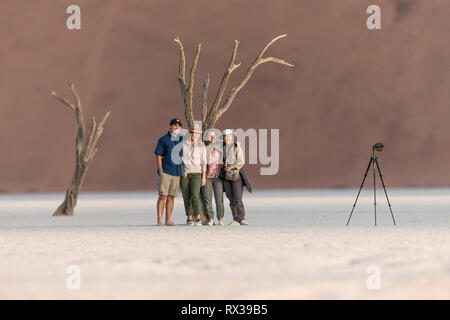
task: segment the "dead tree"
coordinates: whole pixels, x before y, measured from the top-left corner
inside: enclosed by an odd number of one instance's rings
[[[268,48],[276,41],[288,35],[284,34],[272,39],[263,49],[255,59],[238,85],[231,89],[223,103],[222,101],[231,73],[239,67],[241,63],[235,63],[237,52],[239,45],[239,41],[235,40],[233,49],[230,61],[224,74],[218,91],[211,107],[208,107],[208,92],[210,79],[208,74],[203,84],[202,101],[202,109],[201,118],[203,131],[213,128],[220,117],[228,110],[237,94],[245,85],[250,78],[254,71],[258,66],[267,62],[272,62],[291,67],[295,66],[281,59],[270,57],[263,57]],[[196,51],[189,74],[189,84],[186,83],[186,66],[184,48],[178,36],[173,40],[179,45],[179,64],[178,79],[184,104],[185,116],[189,129],[194,129],[193,98],[193,94],[195,74],[201,49],[201,43],[197,44]],[[202,222],[205,223],[206,219],[203,212],[201,214]]]
[[[54,97],[65,105],[74,112],[77,124],[76,145],[76,160],[74,173],[70,187],[66,191],[65,199],[52,215],[55,216],[73,216],[74,207],[77,205],[77,198],[80,191],[89,166],[93,159],[97,151],[97,144],[99,139],[103,132],[103,127],[105,122],[109,116],[110,112],[108,111],[101,122],[97,125],[95,117],[92,117],[92,123],[87,137],[85,139],[85,126],[83,116],[81,101],[77,92],[73,84],[68,84],[75,99],[75,104],[68,101],[61,97],[53,91],[51,93]]]
[[[253,62],[248,69],[245,75],[238,85],[232,88],[223,102],[222,101],[231,73],[239,67],[242,63],[235,63],[239,41],[235,40],[231,58],[227,68],[224,74],[218,91],[212,105],[208,109],[208,100],[209,74],[206,78],[203,85],[202,102],[202,114],[201,118],[203,131],[213,128],[218,119],[228,110],[236,96],[250,78],[256,68],[260,65],[267,62],[272,62],[291,67],[295,66],[281,59],[270,57],[263,57],[268,48],[276,41],[287,36],[285,33],[273,39],[266,45]],[[178,79],[183,99],[186,119],[189,129],[193,129],[194,121],[193,108],[192,104],[193,100],[193,93],[195,73],[201,49],[201,43],[198,44],[189,75],[189,86],[186,82],[185,59],[184,49],[182,44],[178,37],[174,41],[178,43],[180,57],[179,66]]]

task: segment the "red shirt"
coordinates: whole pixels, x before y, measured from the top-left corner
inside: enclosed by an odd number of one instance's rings
[[[220,160],[220,153],[213,148],[212,148],[208,159],[209,169],[207,174],[207,178],[215,178],[219,177],[220,171],[221,170],[220,163],[219,158]]]

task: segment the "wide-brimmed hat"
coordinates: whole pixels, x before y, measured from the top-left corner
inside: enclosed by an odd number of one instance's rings
[[[199,125],[195,124],[194,123],[194,127],[189,130],[189,132],[194,133],[203,133],[203,132],[200,127]]]

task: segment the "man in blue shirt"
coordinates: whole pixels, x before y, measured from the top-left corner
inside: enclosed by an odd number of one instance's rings
[[[182,174],[182,168],[181,161],[177,161],[172,158],[172,152],[176,145],[182,142],[182,139],[179,134],[182,124],[179,119],[172,119],[170,122],[169,132],[160,138],[155,149],[157,168],[157,187],[159,195],[157,203],[157,225],[162,227],[162,218],[164,210],[164,205],[166,208],[166,213],[165,226],[175,226],[171,219],[172,212],[174,204],[174,199],[178,193],[180,178]]]

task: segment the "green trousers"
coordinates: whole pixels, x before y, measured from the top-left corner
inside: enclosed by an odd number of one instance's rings
[[[184,203],[185,208],[186,216],[197,216],[201,215],[202,211],[202,203],[200,197],[201,184],[202,174],[200,173],[191,173],[186,176],[181,176],[180,180],[180,184],[182,192]]]

